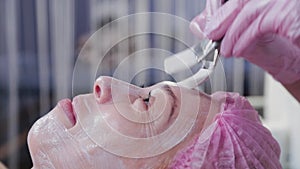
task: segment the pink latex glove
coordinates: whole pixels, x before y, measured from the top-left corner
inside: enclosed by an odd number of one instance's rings
[[[237,57],[243,57],[249,61],[261,67],[273,75],[274,78],[284,84],[290,84],[295,82],[300,79],[300,0],[230,0],[224,4],[222,0],[207,0],[206,9],[200,15],[193,19],[190,26],[192,31],[201,38],[205,36],[213,40],[217,40],[224,37],[221,46],[221,54],[226,57],[234,56]]]

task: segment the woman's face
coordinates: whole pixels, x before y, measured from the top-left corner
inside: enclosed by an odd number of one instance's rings
[[[167,166],[177,151],[189,145],[193,138],[200,134],[210,106],[210,97],[195,90],[191,90],[176,86],[176,83],[164,82],[145,88],[138,87],[109,77],[101,77],[95,81],[94,93],[76,96],[72,102],[67,99],[60,101],[54,109],[35,123],[31,129],[28,136],[28,142],[34,168],[100,168],[137,168],[150,168]]]

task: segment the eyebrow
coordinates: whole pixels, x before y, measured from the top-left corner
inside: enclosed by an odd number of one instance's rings
[[[170,115],[168,121],[170,120],[170,119],[173,115],[175,111],[175,109],[177,106],[177,98],[176,96],[169,85],[165,85],[161,87],[167,92],[170,97],[171,95],[172,101],[172,106]]]

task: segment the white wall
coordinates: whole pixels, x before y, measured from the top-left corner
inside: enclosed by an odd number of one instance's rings
[[[264,110],[266,118],[266,126],[270,128],[274,136],[278,141],[280,145],[282,150],[281,157],[281,161],[284,168],[296,169],[300,169],[300,131],[300,105],[298,101],[278,82],[273,79],[270,75],[266,75],[265,82],[265,105]]]

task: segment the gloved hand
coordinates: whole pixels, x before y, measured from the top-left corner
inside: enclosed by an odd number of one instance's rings
[[[221,0],[207,0],[206,9],[200,15],[193,19],[190,26],[192,31],[201,38],[205,36],[213,40],[217,40],[224,37],[221,46],[221,55],[228,57],[232,56],[239,57],[243,57],[249,61],[261,67],[267,71],[283,84],[290,84],[300,79],[300,0],[291,0],[287,1],[283,0],[230,0],[224,4]]]

